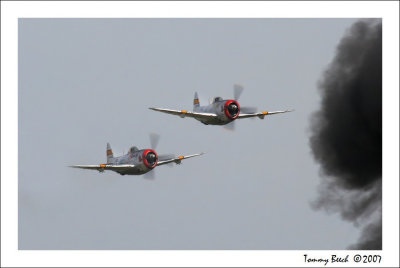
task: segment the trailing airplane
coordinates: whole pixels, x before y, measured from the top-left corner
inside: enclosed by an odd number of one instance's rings
[[[181,118],[190,117],[199,121],[206,125],[226,125],[225,127],[229,129],[234,129],[234,120],[238,119],[251,118],[257,117],[261,119],[268,115],[290,112],[294,110],[270,111],[257,112],[257,108],[251,107],[240,107],[238,100],[243,90],[243,87],[239,85],[234,85],[234,99],[225,100],[220,97],[215,97],[208,106],[200,106],[200,104],[197,92],[195,92],[193,104],[194,104],[193,111],[183,110],[176,110],[161,108],[155,108],[151,107],[148,109],[161,112],[180,116]]]
[[[167,164],[181,164],[182,160],[202,155],[203,153],[194,154],[185,156],[183,155],[176,157],[173,155],[158,155],[154,148],[156,147],[160,136],[156,134],[150,134],[151,146],[153,149],[139,149],[135,146],[132,146],[129,150],[127,154],[118,157],[114,157],[113,152],[109,143],[107,143],[107,149],[106,153],[107,157],[107,163],[96,165],[74,165],[69,167],[76,168],[96,170],[103,172],[106,170],[110,170],[118,173],[121,175],[140,175],[145,174],[145,178],[154,179],[154,169],[155,167]]]

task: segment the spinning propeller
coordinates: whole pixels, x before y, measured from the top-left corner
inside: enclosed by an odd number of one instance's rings
[[[155,133],[151,133],[149,134],[151,149],[156,150],[160,137],[160,135]],[[173,158],[175,158],[175,155],[173,154],[162,154],[158,155],[158,161],[161,161]],[[155,168],[144,174],[144,178],[151,180],[154,180],[155,178]],[[172,167],[173,165],[173,163],[169,163],[171,164],[167,164],[167,166]]]
[[[243,86],[242,86],[238,84],[234,84],[233,92],[234,98],[234,100],[238,101],[244,89]],[[257,112],[257,108],[256,107],[242,106],[240,108],[240,113],[245,113],[243,114],[251,113],[255,113]],[[235,122],[236,120],[233,121],[223,126],[223,128],[227,130],[234,131],[235,129]]]

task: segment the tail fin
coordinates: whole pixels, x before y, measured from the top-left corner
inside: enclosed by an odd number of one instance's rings
[[[113,158],[113,153],[111,147],[109,143],[107,143],[107,149],[106,153],[107,157],[107,163],[111,163]]]
[[[194,99],[193,103],[194,107],[199,107],[200,105],[200,104],[197,92],[195,92]]]

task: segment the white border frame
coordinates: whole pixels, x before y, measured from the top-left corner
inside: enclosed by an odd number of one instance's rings
[[[399,79],[399,2],[317,2],[313,1],[303,2],[224,2],[96,2],[1,2],[1,7],[1,170],[1,266],[37,266],[41,267],[58,266],[166,266],[240,266],[244,267],[257,266],[310,266],[304,260],[303,253],[316,258],[329,258],[332,253],[344,256],[358,254],[382,254],[381,266],[399,266]],[[133,18],[185,18],[189,17],[204,18],[212,17],[223,18],[247,18],[252,17],[267,18],[349,18],[382,17],[383,23],[383,183],[383,251],[317,251],[301,250],[283,251],[279,250],[269,251],[265,250],[249,251],[133,251],[46,251],[18,250],[18,196],[17,174],[18,168],[18,83],[18,18],[45,18],[63,17],[108,18],[120,17]],[[377,266],[350,262],[339,266]],[[322,266],[317,264],[311,266]]]

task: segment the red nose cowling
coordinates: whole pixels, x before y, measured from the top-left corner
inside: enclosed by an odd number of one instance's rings
[[[229,119],[234,120],[237,118],[240,112],[240,106],[238,102],[234,100],[229,100],[225,102],[224,108],[225,114]]]
[[[158,157],[157,153],[154,150],[148,149],[143,152],[143,161],[144,165],[150,169],[152,169],[156,166],[158,161]]]

